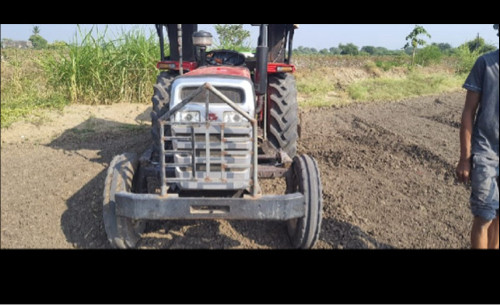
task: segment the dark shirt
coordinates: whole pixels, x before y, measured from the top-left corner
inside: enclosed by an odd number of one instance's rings
[[[481,155],[494,160],[499,160],[499,50],[497,50],[483,55],[478,58],[462,88],[480,93],[481,97],[479,107],[475,121],[472,137],[472,143],[471,154]]]

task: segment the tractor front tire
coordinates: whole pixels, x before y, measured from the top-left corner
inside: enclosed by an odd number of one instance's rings
[[[163,71],[158,75],[156,84],[154,86],[154,93],[152,99],[152,109],[151,113],[152,127],[151,131],[153,144],[153,154],[152,152],[153,159],[157,159],[160,151],[160,127],[158,123],[158,119],[167,112],[169,111],[171,85],[176,76],[176,75],[172,73],[167,71]],[[166,124],[165,129],[167,134],[169,134],[170,126]]]
[[[288,220],[287,225],[288,233],[292,246],[299,249],[307,249],[312,248],[319,237],[321,227],[322,215],[322,187],[320,177],[320,173],[315,159],[307,155],[295,156],[287,178],[287,189],[286,193],[292,193],[299,192],[304,195],[305,201],[305,213],[304,217]]]
[[[145,221],[136,221],[125,217],[117,216],[116,211],[115,194],[119,192],[131,192],[134,175],[138,165],[138,160],[136,154],[130,153],[126,153],[114,157],[108,169],[105,181],[103,207],[103,217],[105,229],[109,241],[114,248],[119,248],[123,249],[135,247],[140,238],[140,234],[144,231],[145,225]]]
[[[269,106],[268,121],[269,126],[267,134],[270,143],[273,148],[277,150],[281,149],[285,152],[292,158],[296,155],[297,150],[298,128],[299,123],[296,82],[294,76],[288,73],[277,73],[269,75],[268,80],[269,84],[268,91]]]

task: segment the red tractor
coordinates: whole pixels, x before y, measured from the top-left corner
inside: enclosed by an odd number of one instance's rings
[[[296,26],[292,24],[258,24],[260,31],[255,56],[249,57],[231,50],[206,50],[212,44],[212,34],[198,30],[196,24],[157,24],[162,59],[157,64],[160,73],[154,86],[152,117],[152,146],[138,158],[133,152],[115,156],[109,167],[105,183],[103,210],[105,228],[110,243],[116,248],[133,248],[139,240],[146,221],[181,219],[233,219],[286,221],[291,244],[296,248],[311,248],[319,238],[322,216],[322,190],[319,170],[316,161],[308,155],[297,155],[298,118],[297,90],[294,76],[295,66],[291,64],[293,35]],[[286,177],[286,195],[263,195],[259,186],[259,178]],[[164,30],[168,33],[170,55],[165,57]]]

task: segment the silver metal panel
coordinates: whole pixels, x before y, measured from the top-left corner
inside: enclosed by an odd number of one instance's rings
[[[250,154],[245,156],[233,156],[215,157],[211,157],[209,161],[213,164],[238,164],[238,165],[250,167],[251,158]],[[191,156],[180,156],[176,154],[174,157],[174,163],[186,163],[191,164],[192,160]],[[202,164],[207,162],[207,157],[195,157],[195,163],[202,163]]]
[[[250,141],[240,142],[228,141],[222,144],[218,143],[209,143],[210,149],[220,149],[223,145],[225,150],[240,150],[245,152],[251,150],[252,146],[252,142]],[[176,141],[172,144],[176,150],[191,150],[192,146],[191,142],[186,142]],[[206,143],[199,143],[195,143],[195,149],[206,149]]]
[[[242,123],[242,127],[234,126],[228,126],[224,125],[224,132],[226,135],[226,137],[237,135],[251,135],[252,127],[247,123]],[[187,134],[191,132],[191,128],[188,126],[178,125],[174,123],[172,125],[172,132],[176,134]],[[208,128],[208,132],[211,134],[221,134],[221,126],[213,125]],[[207,128],[206,128],[205,124],[201,124],[201,126],[196,126],[194,129],[195,134],[204,134]]]
[[[250,180],[250,169],[240,171],[231,171],[233,172],[225,171],[224,174],[224,178],[221,178],[221,172],[211,172],[208,179],[220,181],[220,179],[233,180],[237,181]],[[190,171],[181,171],[178,167],[176,170],[177,177],[185,179],[191,179],[192,175]],[[196,172],[196,179],[200,181],[205,181],[206,177],[205,172]]]
[[[242,89],[244,92],[245,99],[244,103],[239,103],[238,106],[244,111],[248,113],[250,117],[254,117],[255,101],[253,84],[248,79],[240,78],[221,77],[213,76],[206,77],[180,77],[175,80],[172,85],[171,108],[178,104],[182,101],[181,96],[181,91],[183,87],[201,86],[208,82],[215,87],[232,87]],[[192,102],[185,106],[181,111],[190,110],[200,111],[202,120],[205,118],[205,107],[204,103],[200,103]],[[232,110],[225,104],[210,104],[210,112],[216,114],[221,120],[224,111]]]
[[[254,118],[255,99],[253,86],[249,79],[211,76],[209,77],[181,77],[176,79],[172,85],[170,111],[163,116],[171,120],[164,123],[171,126],[171,136],[163,139],[172,143],[172,149],[168,149],[166,155],[173,157],[168,157],[165,162],[167,167],[175,167],[175,178],[170,180],[183,189],[210,190],[225,190],[250,189],[257,178],[253,164],[256,160],[256,137],[256,122]],[[236,88],[244,92],[243,102],[236,105],[229,99],[216,89],[217,87]],[[184,117],[183,111],[199,111],[199,122],[176,122],[175,117]],[[224,113],[229,111],[240,117],[239,121],[234,123],[223,122]],[[199,87],[191,96],[181,100],[181,90],[186,87]],[[218,97],[218,103],[211,103],[210,98]],[[197,93],[199,98],[195,99]]]
[[[169,219],[243,219],[266,220],[287,220],[297,218],[304,217],[305,213],[304,196],[299,193],[295,193],[284,195],[269,195],[256,198],[183,198],[167,196],[163,197],[151,194],[140,194],[120,192],[115,195],[116,203],[116,214],[122,216],[134,219],[166,220]]]

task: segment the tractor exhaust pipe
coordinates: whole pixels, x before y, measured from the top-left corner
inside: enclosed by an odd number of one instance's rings
[[[164,43],[163,26],[165,25],[161,24],[155,24],[156,29],[159,37],[160,47],[160,57],[161,61],[165,60]]]
[[[260,39],[259,44],[256,49],[256,57],[257,63],[255,75],[255,88],[257,95],[265,95],[267,91],[267,76],[268,54],[268,24],[260,24]]]
[[[182,47],[183,49],[182,42],[182,24],[177,24],[178,38],[178,43],[179,61],[179,71],[180,75],[183,75],[183,52]]]
[[[288,51],[288,55],[287,64],[292,64],[293,43],[294,32],[295,28],[296,25],[293,25],[289,31]]]

